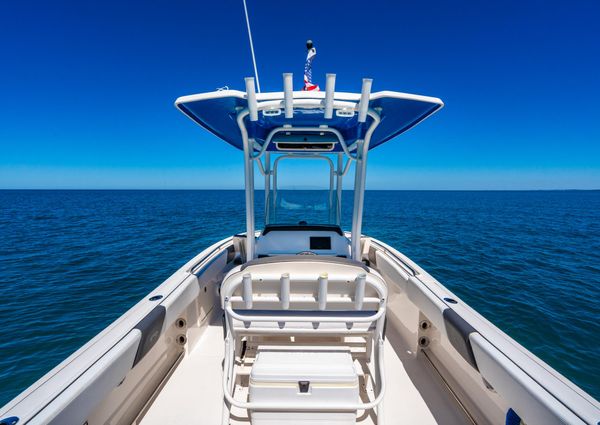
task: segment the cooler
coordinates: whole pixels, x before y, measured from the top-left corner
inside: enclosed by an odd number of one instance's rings
[[[359,402],[359,382],[349,348],[345,347],[282,347],[260,346],[250,374],[249,395],[250,402],[256,402],[273,404],[300,405],[315,404],[325,406],[341,405]],[[251,411],[251,425],[273,425],[277,424],[296,425],[304,424],[319,425],[333,424],[340,425],[354,425],[356,421],[356,410],[351,410],[330,412],[318,411],[289,411],[285,412],[271,411]]]

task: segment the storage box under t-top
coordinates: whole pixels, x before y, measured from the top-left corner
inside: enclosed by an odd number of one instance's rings
[[[349,347],[282,347],[260,346],[250,375],[249,402],[265,404],[270,406],[287,405],[303,406],[314,405],[317,409],[309,411],[294,411],[290,408],[286,411],[264,410],[251,412],[251,425],[272,425],[276,424],[297,425],[303,424],[320,425],[332,424],[341,425],[356,424],[356,410],[347,410],[331,412],[317,410],[319,406],[349,406],[359,402],[359,383]]]

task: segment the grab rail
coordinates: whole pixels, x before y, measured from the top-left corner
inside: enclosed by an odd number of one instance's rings
[[[315,323],[319,322],[332,323],[364,323],[376,321],[384,315],[386,310],[383,302],[381,302],[380,306],[376,313],[372,315],[363,317],[357,316],[290,316],[280,315],[256,316],[240,314],[233,310],[230,303],[230,300],[226,300],[226,304],[225,309],[226,313],[235,319],[246,322],[306,322]]]

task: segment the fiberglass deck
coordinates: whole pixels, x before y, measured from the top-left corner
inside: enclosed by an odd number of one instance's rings
[[[195,348],[185,356],[139,423],[141,425],[190,424],[219,424],[221,420],[223,393],[221,388],[222,376],[222,363],[224,354],[223,341],[223,330],[221,326],[216,325],[207,327]],[[385,397],[385,410],[386,424],[463,424],[470,423],[432,368],[421,358],[414,358],[407,353],[397,353],[387,339],[385,345],[385,368],[388,385]],[[250,422],[245,411],[233,408],[231,424],[249,424]],[[367,425],[374,424],[373,415],[359,411],[356,424]]]

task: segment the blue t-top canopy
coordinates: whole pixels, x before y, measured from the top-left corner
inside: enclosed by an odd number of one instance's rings
[[[443,102],[438,98],[388,91],[372,93],[369,98],[369,109],[371,113],[362,124],[358,119],[358,107],[361,95],[356,93],[335,92],[332,118],[325,118],[325,92],[304,92],[293,92],[293,118],[286,118],[284,92],[256,93],[256,103],[258,107],[258,119],[252,122],[247,115],[243,120],[249,139],[254,139],[254,149],[261,149],[274,130],[292,127],[333,129],[341,134],[349,151],[357,141],[364,138],[366,132],[373,120],[372,114],[377,114],[381,120],[371,136],[369,150],[380,145],[411,128],[435,112],[443,106]],[[236,148],[243,149],[243,140],[237,120],[238,114],[249,107],[246,92],[234,90],[222,90],[213,92],[180,97],[176,102],[176,107],[198,124]],[[339,143],[333,143],[330,152],[340,152],[342,148]],[[275,143],[270,143],[264,150],[271,151],[279,150]]]

